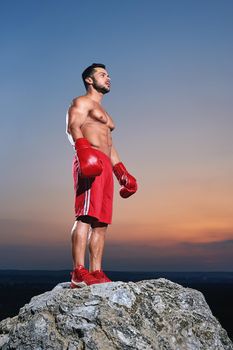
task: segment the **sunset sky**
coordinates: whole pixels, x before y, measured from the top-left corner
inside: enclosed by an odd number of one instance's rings
[[[107,270],[190,271],[233,271],[233,35],[233,2],[229,0],[132,0],[122,1],[92,0],[87,2],[78,0],[19,0],[4,1],[0,2],[0,83],[1,115],[0,142],[1,179],[0,242],[0,269],[68,269],[72,268],[70,233],[74,220],[74,198],[72,174],[71,170],[73,151],[65,132],[65,113],[72,99],[85,93],[81,72],[93,62],[104,63],[111,78],[111,92],[103,97],[103,105],[114,120],[116,127],[112,134],[114,144],[127,168],[138,180],[139,190],[134,196],[123,200],[119,195],[119,185],[115,179],[113,224],[108,227],[103,266]]]

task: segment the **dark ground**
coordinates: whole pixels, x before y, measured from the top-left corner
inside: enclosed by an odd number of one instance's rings
[[[193,288],[202,292],[213,314],[219,321],[222,326],[227,332],[229,337],[233,340],[233,318],[232,314],[233,308],[233,272],[124,272],[108,271],[107,274],[113,281],[131,281],[135,282],[141,280],[163,277],[187,287]],[[20,308],[30,301],[31,297],[52,289],[58,283],[70,280],[70,271],[41,271],[37,270],[33,271],[15,270],[0,270],[0,320],[17,315]]]

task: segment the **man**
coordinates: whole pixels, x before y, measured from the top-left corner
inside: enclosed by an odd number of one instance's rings
[[[66,132],[75,152],[73,163],[73,173],[75,197],[75,212],[76,220],[72,229],[71,233],[73,264],[73,270],[71,273],[71,288],[98,283],[111,282],[102,269],[102,257],[104,248],[106,231],[108,226],[112,221],[113,185],[113,171],[121,186],[120,194],[123,198],[127,198],[137,191],[137,183],[135,178],[130,175],[121,161],[117,152],[112,142],[111,132],[115,128],[113,120],[100,104],[104,95],[110,91],[110,78],[104,64],[93,64],[86,68],[82,74],[82,78],[86,89],[86,94],[74,99],[67,113],[66,119],[67,125]],[[89,270],[84,267],[85,255],[87,240],[89,244]],[[89,241],[88,236],[89,228],[92,232]]]

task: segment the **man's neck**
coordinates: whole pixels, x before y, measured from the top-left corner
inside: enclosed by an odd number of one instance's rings
[[[100,92],[95,91],[97,90],[92,90],[94,91],[89,91],[86,93],[86,97],[87,96],[90,98],[94,101],[100,104],[101,104],[102,98],[103,98],[103,94]]]

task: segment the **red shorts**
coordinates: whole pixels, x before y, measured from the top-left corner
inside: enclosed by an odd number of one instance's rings
[[[75,198],[75,213],[76,219],[80,216],[89,215],[99,220],[97,221],[104,223],[111,224],[112,220],[113,196],[114,190],[114,186],[112,166],[110,158],[107,155],[100,151],[95,149],[99,157],[103,163],[103,169],[102,174],[93,178],[80,178],[78,170],[79,168],[79,162],[76,153],[73,160],[73,168],[72,166],[74,184]]]

